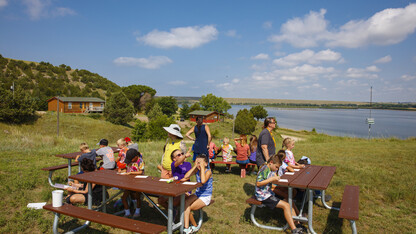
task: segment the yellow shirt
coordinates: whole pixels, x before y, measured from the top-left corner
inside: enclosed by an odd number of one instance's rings
[[[172,152],[177,149],[181,149],[180,147],[181,143],[181,139],[180,139],[176,142],[170,142],[166,145],[162,165],[165,170],[171,171],[171,165],[173,161],[172,162],[171,156]]]

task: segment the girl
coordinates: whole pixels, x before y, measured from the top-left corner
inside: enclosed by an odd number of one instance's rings
[[[257,137],[254,135],[253,134],[250,138],[250,143],[249,145],[251,154],[250,155],[249,159],[250,163],[256,164],[256,155],[258,140],[257,142]],[[257,174],[254,171],[255,166],[253,165],[250,170],[249,174]]]
[[[127,144],[125,140],[121,138],[122,139],[117,140],[117,145],[120,150],[118,153],[118,157],[116,161],[118,169],[118,173],[119,172],[127,167],[126,166],[125,162],[126,154],[128,149]]]
[[[232,157],[231,153],[233,152],[233,148],[229,143],[229,138],[225,137],[224,136],[223,143],[218,151],[222,151],[223,162],[230,162],[232,161]],[[231,164],[226,164],[227,169],[226,170],[225,172],[231,172]]]
[[[236,138],[234,139],[236,147],[236,152],[237,154],[236,161],[239,165],[241,170],[240,176],[241,178],[245,178],[246,174],[246,169],[247,165],[249,162],[248,157],[250,154],[250,148],[248,144],[247,143],[247,139],[246,135],[240,135],[240,138]]]
[[[126,157],[124,161],[126,165],[126,173],[123,173],[123,175],[140,175],[144,174],[144,162],[142,158],[141,159],[140,154],[137,150],[133,149],[129,149],[126,154]],[[141,204],[140,193],[136,192],[125,190],[123,195],[122,198],[122,202],[125,210],[124,217],[128,217],[131,216],[130,210],[128,204],[127,199],[129,195],[131,196],[133,203],[136,203],[136,209],[133,218],[138,218],[140,215],[140,210]]]
[[[210,204],[212,196],[213,186],[212,184],[213,180],[211,176],[212,174],[211,170],[207,168],[208,164],[207,155],[201,154],[196,157],[195,164],[192,169],[187,172],[184,178],[189,179],[191,175],[196,175],[197,182],[202,184],[202,187],[197,188],[195,193],[185,199],[184,228],[185,226],[184,233],[190,233],[198,231],[195,226],[197,226],[191,211],[200,209]],[[194,226],[189,227],[189,223],[190,219]]]
[[[287,165],[293,168],[299,169],[305,167],[305,165],[299,164],[296,162],[292,151],[290,151],[294,148],[295,144],[295,141],[291,138],[288,137],[283,140],[282,149],[284,150],[286,147],[285,154],[286,152],[286,157],[284,162],[288,164]]]
[[[66,202],[71,204],[80,203],[84,203],[84,205],[88,205],[88,188],[87,183],[84,182],[80,184],[78,183],[74,183],[70,182],[69,185],[73,187],[70,187],[66,188],[69,194],[66,198]],[[99,205],[102,201],[102,187],[103,186],[99,185],[92,184],[92,204],[95,205]],[[81,167],[84,173],[86,173],[96,171],[96,167],[92,160],[85,158],[81,161]]]

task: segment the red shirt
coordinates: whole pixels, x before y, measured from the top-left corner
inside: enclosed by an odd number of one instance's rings
[[[246,144],[243,146],[239,143],[237,141],[236,146],[237,155],[236,160],[243,161],[248,159],[248,156],[249,146],[250,145]]]

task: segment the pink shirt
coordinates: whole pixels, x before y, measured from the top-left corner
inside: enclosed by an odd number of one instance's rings
[[[291,163],[291,164],[295,165],[295,160],[293,152],[289,150],[285,150],[286,156],[285,160],[284,160],[287,164]]]

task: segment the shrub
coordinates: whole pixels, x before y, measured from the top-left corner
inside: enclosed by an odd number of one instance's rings
[[[134,128],[132,130],[132,138],[133,140],[138,142],[139,141],[143,141],[145,138],[146,131],[147,127],[147,123],[140,120],[136,120]]]
[[[255,131],[256,124],[256,120],[254,118],[252,113],[246,109],[242,109],[237,113],[235,121],[235,132],[240,134],[244,134],[246,135],[250,134]]]
[[[13,95],[12,91],[6,90],[0,88],[0,121],[2,122],[20,124],[25,123],[32,122],[36,120],[35,107],[36,103],[34,99],[30,95],[30,94],[19,87],[17,87]]]
[[[171,118],[170,118],[165,115],[160,115],[154,119],[150,120],[147,125],[146,133],[144,138],[147,139],[154,140],[158,140],[165,139],[167,136],[167,132],[162,128],[168,126],[176,122]]]
[[[133,120],[134,110],[133,106],[124,93],[120,92],[113,94],[108,100],[105,107],[104,111],[104,115],[107,121],[116,124],[124,125]]]

